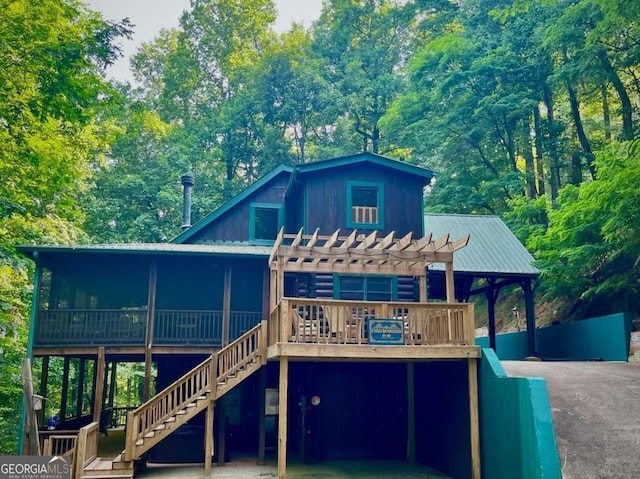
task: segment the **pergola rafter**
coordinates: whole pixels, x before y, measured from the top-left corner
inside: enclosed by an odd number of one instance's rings
[[[277,237],[269,258],[269,264],[273,282],[277,287],[272,287],[272,307],[283,296],[284,272],[330,273],[393,275],[418,276],[421,280],[421,301],[426,300],[426,267],[433,263],[444,263],[447,273],[447,300],[452,303],[455,297],[453,286],[453,253],[467,245],[469,240],[469,235],[452,242],[448,234],[434,240],[431,234],[414,240],[411,232],[398,239],[393,231],[380,239],[375,231],[367,235],[359,234],[354,230],[347,236],[341,236],[339,230],[328,236],[320,235],[317,228],[312,235],[303,234],[302,228],[295,234],[285,234],[282,228]]]

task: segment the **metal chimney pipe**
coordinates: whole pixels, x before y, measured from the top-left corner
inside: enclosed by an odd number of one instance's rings
[[[183,231],[191,227],[191,215],[192,193],[192,188],[194,184],[194,180],[193,176],[188,174],[181,177],[181,182],[183,186],[183,203],[182,225],[181,227]]]

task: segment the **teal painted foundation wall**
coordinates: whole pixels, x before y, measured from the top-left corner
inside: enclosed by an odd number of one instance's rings
[[[508,378],[495,354],[491,349],[483,349],[479,370],[479,406],[482,476],[493,479],[561,479],[561,472],[546,384],[542,378]]]
[[[582,320],[555,326],[537,329],[536,334],[537,353],[542,359],[569,360],[588,360],[627,361],[629,353],[629,342],[631,327],[631,316],[625,312],[611,315]],[[520,360],[528,355],[526,332],[517,332],[496,335],[496,350],[498,357],[502,360]],[[490,347],[488,337],[481,337],[476,339],[476,344],[484,348]]]

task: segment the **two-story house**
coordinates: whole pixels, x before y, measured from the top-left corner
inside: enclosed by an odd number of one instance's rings
[[[469,237],[432,236],[424,226],[423,190],[433,179],[434,172],[367,152],[293,167],[280,166],[227,203],[184,231],[168,244],[138,244],[22,247],[38,266],[28,355],[42,358],[41,394],[47,396],[47,364],[51,357],[64,357],[61,421],[64,429],[79,427],[113,409],[113,393],[118,364],[132,361],[145,363],[144,404],[127,414],[124,452],[106,466],[112,474],[132,474],[133,460],[171,455],[174,461],[204,462],[208,471],[214,451],[220,461],[230,453],[247,452],[263,462],[270,452],[277,455],[279,477],[286,477],[287,456],[309,461],[372,458],[417,461],[457,477],[480,477],[480,450],[478,428],[477,361],[481,352],[475,344],[473,304],[457,301],[453,253],[467,245]],[[428,277],[429,265],[440,265],[433,278]],[[87,458],[77,467],[91,469]]]

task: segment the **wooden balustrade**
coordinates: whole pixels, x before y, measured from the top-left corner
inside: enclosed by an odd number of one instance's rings
[[[235,385],[230,379],[237,376],[238,372],[249,365],[263,365],[266,360],[266,326],[262,321],[224,348],[209,357],[148,401],[133,411],[127,413],[127,424],[125,442],[125,460],[129,461],[137,458],[140,452],[136,448],[148,434],[161,427],[167,419],[176,416],[188,407],[195,406],[196,401],[212,393],[216,398]],[[223,391],[217,390],[218,383],[224,386]]]
[[[77,439],[78,435],[76,434],[66,434],[64,435],[49,435],[44,441],[44,446],[42,451],[42,455],[47,456],[53,455],[58,456],[69,456],[73,457],[75,453]]]
[[[360,206],[352,206],[352,222],[358,224],[374,224],[378,223],[378,207]]]
[[[138,308],[136,309],[104,309],[96,310],[86,309],[48,310],[38,311],[38,317],[35,341],[37,345],[95,345],[124,344],[129,345],[144,344],[146,327],[147,309]]]
[[[248,331],[224,348],[217,352],[217,383],[227,383],[229,377],[235,376],[240,369],[245,367],[247,363],[255,361],[259,358],[263,364],[266,359],[262,349],[265,345],[265,327],[261,322]]]
[[[126,448],[127,453],[125,460],[132,460],[136,444],[141,439],[147,434],[163,424],[164,420],[175,415],[208,391],[211,387],[209,382],[211,363],[211,357],[205,360],[134,411],[127,413]]]
[[[147,313],[146,307],[135,309],[110,309],[92,310],[88,309],[48,310],[39,311],[35,341],[36,346],[105,345],[145,345]],[[206,310],[156,310],[154,322],[154,333],[153,344],[158,345],[185,345],[192,344],[217,346],[222,343],[222,311]],[[247,311],[231,311],[230,316],[230,337],[234,339],[261,321],[261,312]]]
[[[279,342],[347,344],[368,344],[368,324],[370,319],[391,319],[402,320],[404,327],[406,345],[474,345],[475,339],[473,305],[465,303],[435,303],[347,301],[294,298],[283,298],[272,313],[269,328],[269,345]]]
[[[79,430],[76,445],[76,456],[74,462],[73,475],[74,479],[79,479],[83,476],[84,468],[92,462],[97,456],[99,429],[99,422],[93,422]]]

